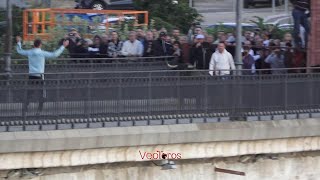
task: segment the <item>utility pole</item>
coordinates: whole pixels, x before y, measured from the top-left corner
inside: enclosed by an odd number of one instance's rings
[[[272,0],[272,13],[275,14],[276,2],[276,0]]]
[[[193,0],[189,0],[189,7],[192,8],[193,6]]]
[[[237,26],[236,29],[236,59],[235,61],[238,72],[238,75],[241,75],[242,64],[242,55],[241,51],[242,47],[242,22],[243,4],[243,0],[237,0],[236,19]]]
[[[7,9],[6,16],[7,26],[7,30],[5,40],[4,59],[6,64],[5,68],[5,72],[9,74],[10,76],[11,70],[11,62],[12,44],[12,7],[11,0],[7,0]]]
[[[288,14],[290,13],[288,12],[289,10],[289,4],[288,0],[285,0],[285,13]]]

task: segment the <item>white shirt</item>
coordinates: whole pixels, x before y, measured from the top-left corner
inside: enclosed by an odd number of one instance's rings
[[[270,40],[264,40],[263,43],[264,46],[269,46]]]
[[[124,56],[130,56],[128,55],[135,56],[142,56],[143,54],[143,46],[141,42],[137,40],[135,40],[132,44],[132,42],[128,40],[129,41],[124,42],[123,46],[121,50],[121,54]]]
[[[221,53],[218,51],[217,51],[212,55],[209,68],[210,69],[209,73],[212,77],[213,76],[213,72],[215,72],[215,75],[229,75],[230,73],[231,72],[227,70],[235,70],[235,66],[233,58],[231,54],[226,50],[225,50]]]

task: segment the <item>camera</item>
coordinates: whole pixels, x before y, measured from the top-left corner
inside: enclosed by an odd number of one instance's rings
[[[69,33],[68,36],[71,37],[75,37],[75,33]]]
[[[247,50],[246,52],[245,50],[243,53],[242,51],[242,56],[247,56],[248,54]]]

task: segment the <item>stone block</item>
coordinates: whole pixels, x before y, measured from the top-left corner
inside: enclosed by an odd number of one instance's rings
[[[118,127],[118,122],[116,121],[107,121],[109,122],[105,122],[104,125],[106,127]]]
[[[23,126],[9,126],[8,132],[9,131],[10,132],[23,131]]]
[[[40,125],[26,125],[25,128],[26,131],[39,131],[40,129]]]
[[[133,126],[133,121],[120,121],[120,127],[126,127]]]
[[[283,115],[273,115],[273,120],[284,120],[285,118],[285,116]]]
[[[247,116],[246,119],[248,121],[258,121],[259,119],[259,117],[257,116]]]
[[[191,121],[191,123],[204,123],[205,121],[205,119],[203,118],[192,118]]]
[[[74,129],[81,129],[88,128],[87,124],[88,125],[87,123],[75,123],[74,125]]]
[[[91,128],[102,128],[103,127],[103,123],[101,122],[98,122],[94,123],[90,123],[89,126]]]
[[[220,118],[220,122],[229,122],[230,121],[230,117],[220,117],[219,120]]]
[[[0,126],[0,132],[6,132],[7,131],[7,127],[5,126]]]
[[[71,123],[69,124],[58,124],[57,129],[60,130],[72,129],[72,124]]]
[[[150,120],[150,125],[162,125],[162,120]]]
[[[286,119],[290,120],[291,119],[297,119],[298,118],[297,114],[286,114]]]
[[[44,131],[52,130],[56,130],[56,125],[52,124],[48,124],[50,125],[41,125],[41,129]]]
[[[299,119],[305,119],[310,118],[310,114],[308,113],[299,113],[298,116]]]
[[[268,115],[263,115],[265,116],[260,116],[260,120],[263,121],[265,121],[272,120],[272,116]]]
[[[148,121],[146,120],[139,120],[134,122],[136,123],[133,125],[138,126],[147,126],[148,125]]]
[[[178,124],[190,124],[190,119],[178,119]]]
[[[175,119],[165,119],[164,121],[164,125],[177,124],[177,120]]]
[[[320,113],[312,113],[311,116],[313,118],[320,118]]]
[[[219,122],[219,118],[213,117],[212,118],[208,118],[207,117],[206,122],[209,123]]]

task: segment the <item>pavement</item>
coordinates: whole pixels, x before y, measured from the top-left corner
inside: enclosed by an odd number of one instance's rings
[[[194,8],[196,8],[199,13],[203,16],[203,20],[202,25],[211,25],[216,23],[225,22],[235,22],[236,20],[236,15],[235,11],[236,5],[236,1],[232,0],[196,0],[194,3]],[[260,17],[267,18],[271,16],[279,16],[279,18],[286,14],[290,17],[290,11],[291,7],[289,7],[289,11],[287,14],[285,11],[285,6],[280,6],[275,8],[275,12],[273,12],[271,7],[267,5],[261,4],[263,5],[258,5],[255,7],[251,7],[247,9],[244,9],[242,14],[243,20],[243,22],[251,22],[249,21],[255,19],[254,16],[258,16]],[[274,20],[275,22],[279,19],[275,18]]]

